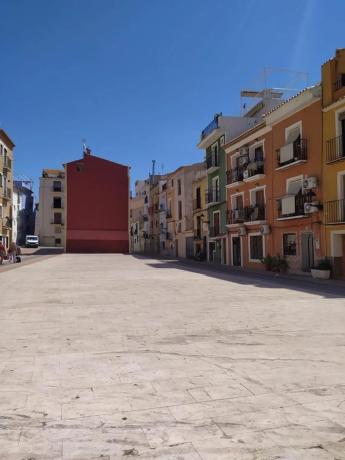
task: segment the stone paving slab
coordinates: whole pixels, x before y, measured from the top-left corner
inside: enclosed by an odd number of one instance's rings
[[[341,290],[294,286],[291,280],[271,281],[258,277],[202,270],[169,261],[122,255],[69,255],[63,254],[0,273],[3,288],[0,303],[0,460],[111,460],[125,458],[188,460],[265,460],[270,459],[315,460],[345,459],[345,300]]]

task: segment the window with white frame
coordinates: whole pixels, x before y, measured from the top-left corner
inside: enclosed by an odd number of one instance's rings
[[[250,261],[253,261],[258,262],[262,260],[264,256],[264,248],[263,235],[259,234],[255,234],[253,235],[249,235],[249,257]]]

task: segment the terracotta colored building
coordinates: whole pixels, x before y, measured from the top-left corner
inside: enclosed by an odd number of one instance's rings
[[[321,178],[322,166],[322,131],[321,88],[319,84],[304,90],[267,115],[266,123],[272,127],[272,165],[273,173],[271,179],[273,193],[272,202],[272,212],[273,216],[271,240],[267,247],[267,251],[272,255],[279,255],[287,259],[290,273],[308,272],[322,256],[322,196],[321,192],[322,182]]]
[[[129,167],[91,155],[88,149],[82,159],[65,164],[66,176],[66,198],[67,202],[66,219],[66,252],[90,252],[127,253],[129,249],[128,209],[129,201]]]
[[[271,229],[269,222],[273,219],[272,210],[272,133],[271,128],[263,122],[244,133],[226,146],[225,150],[227,154],[227,203],[228,209],[227,216],[229,264],[233,266],[256,268],[264,268],[260,261],[265,256]]]
[[[336,50],[335,56],[322,65],[323,107],[323,190],[325,235],[325,255],[332,261],[333,269],[333,277],[345,279],[345,48]]]

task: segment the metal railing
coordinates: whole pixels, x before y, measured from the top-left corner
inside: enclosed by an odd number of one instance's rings
[[[9,188],[7,188],[3,190],[3,198],[7,199],[11,199],[12,195],[12,190]]]
[[[291,158],[287,160],[282,160],[281,157],[280,153],[281,149],[277,149],[277,159],[278,167],[283,166],[299,161],[305,161],[308,159],[307,152],[307,140],[305,139],[300,139],[300,140],[292,142],[291,144],[286,144],[287,147],[287,145],[291,145],[293,150],[293,154]]]
[[[202,239],[202,235],[201,228],[196,228],[198,229],[194,229],[194,239],[199,240],[200,240]]]
[[[328,163],[345,158],[345,136],[339,136],[328,140],[326,143],[326,163]]]
[[[206,158],[206,168],[209,169],[213,167],[219,167],[220,163],[219,158],[219,152],[213,152],[209,154],[208,154]]]
[[[294,212],[283,214],[282,209],[282,204],[281,204],[283,197],[278,200],[278,218],[283,218],[306,215],[305,214],[304,207],[304,205],[307,201],[305,196],[303,195],[295,195],[295,199]]]
[[[328,224],[344,223],[345,221],[345,199],[341,199],[339,200],[335,200],[324,203],[324,207],[325,223]]]
[[[219,188],[213,188],[215,189],[208,190],[206,193],[206,201],[208,204],[213,203],[219,202],[220,200],[220,192]]]
[[[218,225],[216,226],[211,226],[209,229],[209,235],[212,239],[213,236],[213,238],[221,235],[220,228],[220,226]]]
[[[167,210],[166,213],[166,217],[167,219],[171,219],[172,217],[172,211],[171,210]]]
[[[12,162],[10,158],[6,157],[4,157],[4,159],[3,168],[9,170],[12,168]]]
[[[267,219],[266,218],[266,210],[265,205],[259,205],[255,206],[250,206],[238,209],[227,210],[227,223],[232,224],[248,222],[253,222]]]
[[[218,117],[215,117],[206,127],[202,132],[201,135],[201,140],[202,140],[208,136],[212,131],[218,128]]]
[[[243,167],[236,167],[238,168],[234,168],[227,171],[227,185],[238,182],[243,181]]]
[[[201,205],[201,196],[200,199],[194,199],[193,202],[193,209],[194,211],[199,210],[202,208]]]
[[[334,86],[335,91],[336,91],[344,87],[345,85],[345,73],[342,73],[336,80]]]

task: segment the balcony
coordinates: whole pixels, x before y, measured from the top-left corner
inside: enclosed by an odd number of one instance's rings
[[[203,140],[216,129],[218,129],[219,125],[218,124],[218,116],[215,116],[215,117],[206,127],[202,132],[201,135],[201,140]]]
[[[218,225],[216,226],[211,226],[209,229],[209,234],[210,238],[215,238],[221,235],[220,228],[220,226]]]
[[[227,224],[230,225],[242,223],[248,223],[253,222],[262,221],[266,220],[266,214],[265,205],[259,205],[255,206],[250,206],[238,209],[228,210],[227,219]]]
[[[345,136],[340,136],[330,139],[326,142],[326,163],[330,163],[339,160],[345,159]]]
[[[12,167],[12,163],[11,159],[5,156],[4,158],[3,169],[7,171],[10,171]]]
[[[64,224],[61,219],[54,219],[49,222],[53,225],[59,225],[63,226]]]
[[[167,210],[166,213],[166,218],[168,219],[172,219],[173,215],[172,217],[172,211],[171,210]]]
[[[53,192],[58,193],[59,193],[63,191],[61,186],[53,186],[52,189]]]
[[[171,241],[173,239],[172,234],[171,232],[166,232],[166,235],[165,236],[166,240],[170,240]]]
[[[201,204],[201,200],[200,198],[198,199],[194,199],[193,202],[193,209],[194,211],[201,210],[202,208]]]
[[[202,239],[202,235],[201,228],[196,228],[198,229],[194,229],[194,239],[196,240],[200,240]]]
[[[279,168],[286,167],[290,165],[296,164],[307,161],[308,157],[307,156],[307,139],[301,139],[285,145],[276,151],[277,153],[277,169]]]
[[[237,167],[239,168],[234,168],[229,170],[226,172],[227,176],[227,185],[230,185],[239,182],[243,181],[243,167]]]
[[[8,188],[5,188],[3,191],[3,199],[8,200],[10,200],[12,197],[12,190]]]
[[[9,217],[4,217],[3,220],[2,226],[5,228],[11,229],[13,224],[13,219]]]
[[[305,216],[304,207],[306,200],[305,196],[301,195],[287,195],[278,200],[278,219],[285,219],[301,217]]]
[[[337,91],[344,87],[345,87],[345,73],[344,73],[340,75],[339,76],[336,80],[334,86],[335,91]]]
[[[324,210],[325,212],[325,223],[328,224],[332,224],[345,223],[345,199],[339,199],[341,200],[336,200],[327,202],[326,201]]]
[[[206,201],[207,205],[211,205],[214,204],[219,203],[220,199],[220,192],[219,188],[215,188],[206,192]]]
[[[219,152],[217,151],[216,151],[207,155],[206,160],[206,168],[208,173],[212,173],[213,172],[219,168],[220,164]]]

